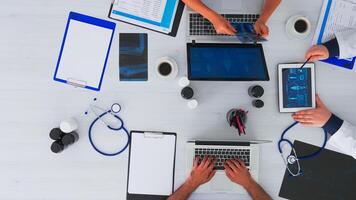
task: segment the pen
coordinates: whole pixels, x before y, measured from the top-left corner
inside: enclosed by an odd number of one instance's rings
[[[300,68],[301,69],[304,67],[311,58],[310,56],[303,64]]]

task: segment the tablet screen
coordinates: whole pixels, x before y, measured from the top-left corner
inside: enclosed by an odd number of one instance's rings
[[[286,68],[282,69],[283,91],[283,107],[286,108],[312,107],[312,87],[311,72],[311,68],[305,68],[301,69],[297,68]]]

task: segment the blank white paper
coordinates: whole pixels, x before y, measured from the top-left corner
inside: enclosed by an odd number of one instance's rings
[[[98,88],[103,70],[110,43],[112,33],[111,29],[100,27],[71,19],[68,30],[64,47],[63,48],[61,60],[56,77],[63,80],[75,80],[79,82],[85,82],[87,86]]]
[[[128,193],[133,194],[163,195],[170,195],[172,191],[173,183],[175,148],[175,135],[164,135],[160,138],[147,138],[143,133],[132,133],[130,157],[129,174]]]

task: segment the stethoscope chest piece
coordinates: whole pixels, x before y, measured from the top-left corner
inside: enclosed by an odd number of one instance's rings
[[[290,155],[287,157],[287,161],[289,165],[290,163],[292,165],[296,163],[297,162],[297,158],[293,155]]]

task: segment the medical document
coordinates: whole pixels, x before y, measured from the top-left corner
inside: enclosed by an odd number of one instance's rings
[[[115,0],[113,3],[110,15],[110,18],[116,19],[122,21],[139,26],[154,30],[168,34],[172,31],[172,27],[177,9],[179,0]]]
[[[321,12],[322,13],[318,26],[319,30],[317,30],[314,39],[314,43],[322,43],[334,38],[335,37],[335,33],[340,32],[346,31],[350,29],[356,29],[356,0],[326,0],[324,3],[323,8]],[[324,31],[322,35],[321,31]]]
[[[132,15],[150,20],[157,22],[160,22],[162,18],[164,10],[166,6],[167,0],[119,0],[115,2],[116,7],[114,9]]]
[[[352,30],[350,29],[356,29],[356,0],[324,0],[323,6],[321,10],[321,14],[319,20],[315,33],[313,40],[313,44],[320,44],[328,41],[335,38],[335,33],[339,33]],[[338,59],[337,57],[333,57],[322,61],[337,66],[349,69],[353,69],[356,62],[356,57],[352,58],[344,59]]]

